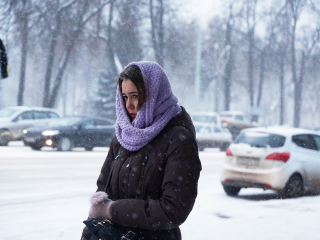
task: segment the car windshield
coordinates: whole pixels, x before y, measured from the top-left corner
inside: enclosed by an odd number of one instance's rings
[[[225,118],[232,118],[232,114],[220,114],[220,117]]]
[[[216,116],[212,116],[198,115],[193,115],[192,118],[192,120],[198,122],[211,123],[215,123],[215,124],[217,123],[217,119]]]
[[[272,148],[276,148],[281,147],[284,145],[286,137],[285,137],[281,135],[265,133],[261,132],[249,132],[247,133],[243,133],[237,137],[234,143],[237,144],[241,143],[245,143],[255,147],[266,147],[268,146]]]
[[[51,120],[49,123],[49,126],[62,126],[60,127],[67,126],[71,126],[80,120],[80,118],[72,117],[70,118],[64,118]]]
[[[6,109],[1,109],[0,112],[0,118],[7,118],[11,116],[16,112],[18,111],[17,109],[13,109],[5,108]]]

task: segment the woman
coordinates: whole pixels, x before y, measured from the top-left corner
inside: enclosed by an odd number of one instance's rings
[[[173,94],[167,76],[159,65],[153,62],[133,62],[126,67],[120,75],[118,82],[118,87],[116,95],[116,109],[117,113],[116,134],[111,143],[108,155],[103,165],[97,183],[98,189],[91,199],[91,207],[89,213],[89,218],[96,218],[109,219],[114,223],[129,227],[139,228],[146,239],[181,239],[181,233],[179,227],[186,219],[193,207],[197,193],[197,184],[201,168],[195,137],[195,131],[190,117],[185,110],[177,104],[177,99]],[[103,192],[108,178],[113,161],[115,161],[114,167],[107,193]]]

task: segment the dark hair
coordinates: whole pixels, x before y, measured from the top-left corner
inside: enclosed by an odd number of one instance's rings
[[[120,73],[118,81],[119,88],[121,93],[122,93],[122,82],[126,80],[130,79],[136,87],[138,91],[139,99],[138,98],[139,103],[139,107],[143,106],[142,105],[146,100],[146,92],[143,77],[141,71],[139,67],[135,65],[131,65]]]

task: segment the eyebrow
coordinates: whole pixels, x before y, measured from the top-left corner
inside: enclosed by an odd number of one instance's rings
[[[132,92],[127,93],[129,94],[139,93],[136,91],[132,91]],[[126,94],[126,93],[122,93],[122,95]]]

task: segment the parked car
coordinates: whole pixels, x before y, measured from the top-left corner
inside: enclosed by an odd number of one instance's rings
[[[255,188],[272,189],[278,191],[285,197],[297,197],[301,196],[306,192],[310,192],[314,193],[320,191],[320,136],[319,132],[295,128],[271,127],[269,128],[253,128],[243,130],[234,142],[229,147],[226,151],[226,156],[221,177],[221,181],[225,191],[229,195],[234,195],[238,194],[241,188]]]
[[[214,124],[218,126],[221,126],[221,122],[220,115],[218,113],[214,112],[194,112],[190,114],[193,122],[197,122],[208,123]]]
[[[62,118],[52,122],[46,126],[32,127],[25,131],[24,142],[28,146],[35,150],[40,150],[42,147],[47,146],[55,148],[59,151],[70,151],[74,147],[83,147],[87,150],[91,150],[95,147],[105,147],[110,145],[112,139],[115,134],[115,124],[107,119],[90,117],[70,117],[68,118]]]
[[[250,118],[245,114],[241,112],[235,111],[225,111],[220,113],[222,124],[225,128],[228,128],[231,133],[233,137],[233,140],[239,134],[242,129],[256,127],[259,125],[257,123],[251,122]]]
[[[228,147],[232,141],[232,136],[228,129],[221,127],[218,126],[214,124],[204,123],[198,122],[194,122],[194,124],[196,132],[196,142],[197,140],[199,150],[203,151],[202,150],[207,147],[216,147],[220,148],[221,151],[225,151]]]
[[[16,107],[7,107],[0,110],[0,146],[6,146],[11,141],[22,140],[23,136],[23,130],[36,125],[45,124],[52,118],[60,118],[59,113],[55,110],[48,108],[32,107],[18,106]]]

